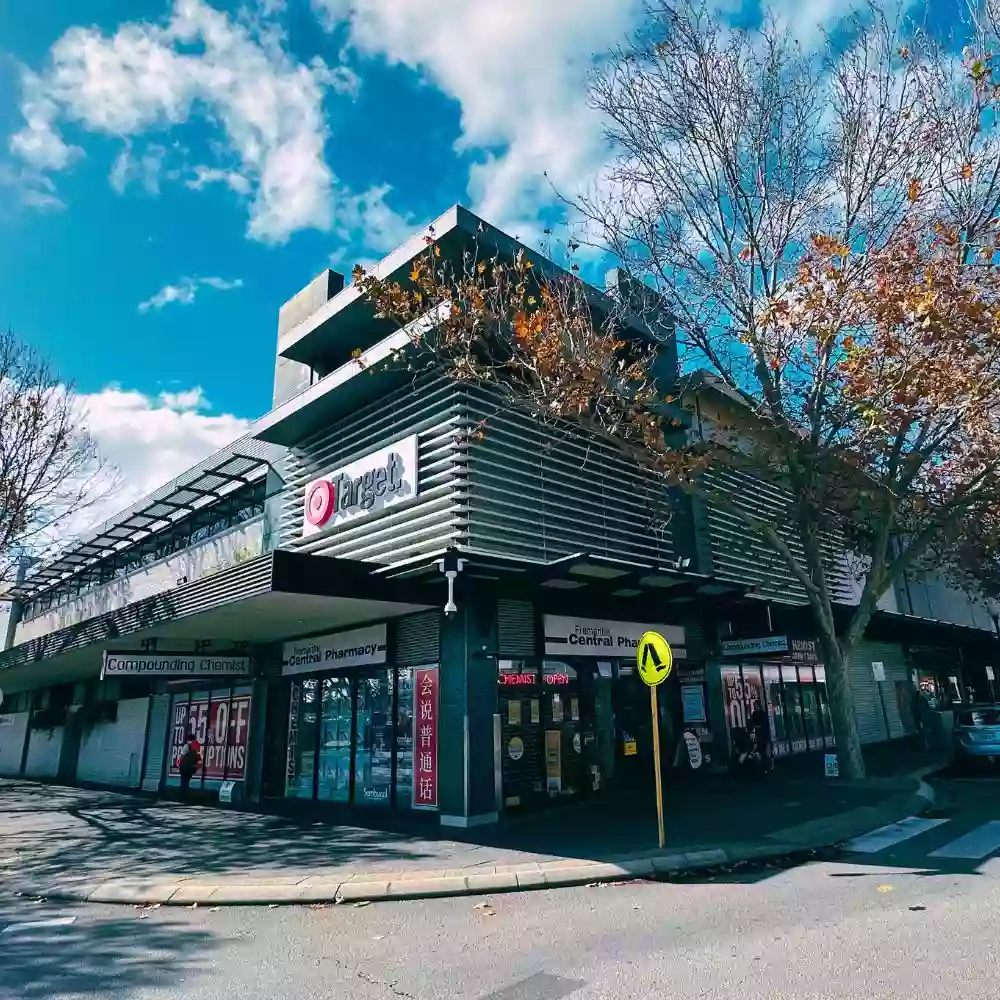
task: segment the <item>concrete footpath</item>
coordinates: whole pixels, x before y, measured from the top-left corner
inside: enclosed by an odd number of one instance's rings
[[[673,875],[743,863],[807,855],[931,807],[935,793],[922,779],[941,765],[936,763],[859,782],[805,778],[748,782],[730,778],[667,789],[667,845],[657,848],[655,816],[647,796],[573,805],[521,821],[460,832],[401,825],[400,817],[372,816],[372,823],[397,824],[389,829],[176,803],[125,794],[0,779],[0,892],[57,900],[154,905],[255,905],[364,902],[511,891]]]

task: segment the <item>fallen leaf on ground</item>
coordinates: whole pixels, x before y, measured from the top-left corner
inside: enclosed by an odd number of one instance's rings
[[[218,906],[214,907],[210,907],[209,912],[219,912],[222,908]]]
[[[878,892],[888,892],[892,891],[894,887],[891,885],[884,884],[878,886],[877,889]]]
[[[268,909],[272,909],[277,908],[278,904],[272,903],[273,904],[268,904]]]
[[[371,900],[363,900],[353,903],[354,907],[357,908],[365,907],[371,905]]]
[[[380,940],[384,939],[385,935],[375,935],[374,937],[373,935],[373,940]]]
[[[474,909],[481,910],[486,910],[492,908],[490,902],[481,902],[474,905]]]
[[[199,906],[198,902],[193,902],[195,903],[192,903],[190,908],[194,909],[199,907],[197,906]]]

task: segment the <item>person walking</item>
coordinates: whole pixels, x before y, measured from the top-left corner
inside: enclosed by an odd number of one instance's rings
[[[762,771],[766,774],[773,770],[773,758],[770,725],[767,713],[762,706],[758,705],[751,715],[749,721],[749,725],[760,759]]]
[[[178,767],[180,774],[181,789],[182,795],[187,795],[192,778],[201,765],[202,757],[199,740],[193,739],[184,745],[178,761]]]

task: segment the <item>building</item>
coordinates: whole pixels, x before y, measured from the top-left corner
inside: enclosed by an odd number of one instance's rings
[[[659,703],[669,760],[716,766],[726,762],[731,734],[758,703],[768,708],[778,754],[806,759],[832,747],[824,671],[795,582],[723,512],[700,500],[675,495],[667,507],[654,482],[615,452],[578,432],[553,434],[501,406],[482,388],[380,364],[406,337],[375,321],[358,291],[328,270],[279,310],[273,408],[240,439],[113,518],[20,581],[6,649],[0,655],[0,773],[162,791],[180,784],[175,757],[191,735],[202,743],[204,763],[193,785],[203,793],[252,802],[283,799],[367,808],[425,810],[430,820],[458,827],[494,822],[501,813],[650,779],[652,726],[648,696],[634,672],[636,640],[649,627],[666,634],[677,664]],[[910,684],[927,677],[960,699],[991,694],[996,645],[989,616],[937,582],[904,581],[887,596],[852,669],[861,739],[873,743],[907,734]],[[459,255],[476,239],[507,255],[520,245],[457,206],[434,223],[442,252]],[[761,482],[733,481],[739,500],[780,520],[781,495]],[[379,275],[402,273],[426,245],[421,233],[379,263]],[[846,571],[839,587],[845,607],[857,599]],[[666,378],[676,378],[676,352],[661,356]],[[710,418],[709,386],[699,397],[699,419]]]

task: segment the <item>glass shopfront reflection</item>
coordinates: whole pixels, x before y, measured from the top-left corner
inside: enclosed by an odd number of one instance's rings
[[[350,775],[351,741],[353,710],[351,684],[348,678],[339,675],[322,679],[321,718],[318,763],[317,798],[321,800],[346,802],[350,801]]]
[[[287,764],[285,791],[287,797],[386,807],[411,808],[413,804],[413,669],[381,667],[290,679]]]
[[[774,754],[778,757],[835,746],[826,685],[825,669],[822,664],[752,662],[723,667],[721,672],[726,709],[726,720],[731,742],[734,730],[746,728],[751,714],[758,706],[765,709],[769,719]]]

